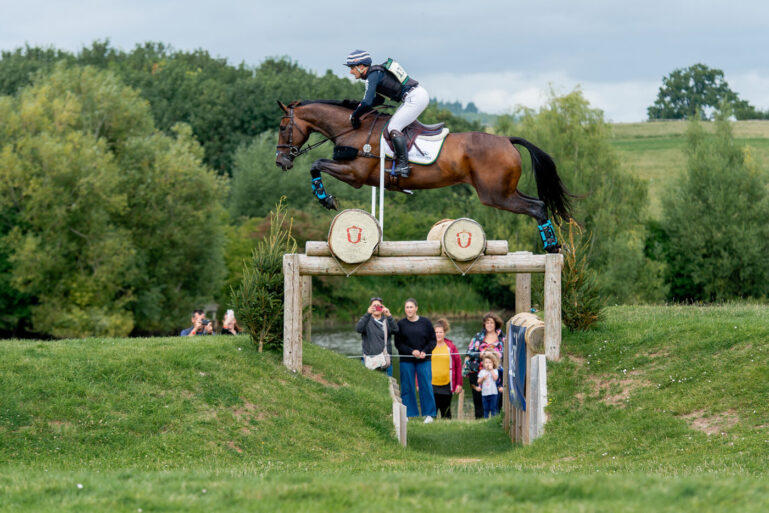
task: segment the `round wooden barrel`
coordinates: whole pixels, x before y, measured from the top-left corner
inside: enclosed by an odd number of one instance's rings
[[[535,314],[526,312],[521,312],[512,317],[511,322],[512,324],[526,328],[525,339],[528,346],[537,353],[544,353],[544,322],[538,318]]]
[[[426,240],[431,241],[441,241],[444,232],[450,223],[454,221],[453,219],[444,219],[437,222],[433,225],[428,233]]]
[[[381,229],[376,219],[368,212],[358,209],[347,209],[335,216],[330,225],[328,237],[329,250],[341,261],[350,264],[354,264],[364,262],[372,256],[382,237]]]
[[[448,256],[457,261],[467,261],[475,259],[482,254],[486,246],[486,238],[485,233],[481,225],[472,219],[464,218],[460,218],[449,223],[443,231],[441,239],[443,251]]]

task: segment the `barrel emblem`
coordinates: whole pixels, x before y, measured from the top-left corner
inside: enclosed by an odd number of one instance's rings
[[[457,244],[462,248],[466,248],[470,246],[472,239],[472,233],[465,231],[461,231],[456,234],[457,240]]]
[[[359,243],[361,240],[362,230],[363,229],[359,227],[354,225],[346,228],[348,242],[355,244]]]

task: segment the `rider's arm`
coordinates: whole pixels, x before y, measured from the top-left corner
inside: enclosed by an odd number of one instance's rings
[[[352,114],[352,117],[358,118],[370,110],[374,102],[376,95],[376,90],[378,83],[383,79],[383,72],[376,70],[377,71],[370,72],[366,78],[366,89],[363,100],[361,102]]]

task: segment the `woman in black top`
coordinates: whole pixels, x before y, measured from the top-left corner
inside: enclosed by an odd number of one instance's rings
[[[404,306],[406,317],[398,322],[398,332],[395,337],[395,344],[400,354],[400,373],[401,381],[400,388],[402,401],[407,406],[407,417],[415,417],[421,415],[416,401],[415,376],[418,380],[420,401],[422,413],[425,417],[425,423],[430,423],[436,415],[436,407],[432,387],[432,372],[430,356],[436,344],[435,332],[432,323],[426,318],[417,315],[418,306],[415,299],[409,297]]]

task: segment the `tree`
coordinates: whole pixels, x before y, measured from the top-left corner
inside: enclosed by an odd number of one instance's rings
[[[523,136],[548,152],[555,159],[559,174],[569,190],[583,197],[574,201],[574,215],[591,237],[589,264],[598,274],[597,282],[601,294],[610,302],[630,302],[659,299],[663,296],[661,266],[648,259],[644,253],[646,231],[644,223],[648,204],[646,186],[642,181],[622,170],[619,159],[609,142],[610,126],[604,121],[602,111],[591,108],[579,89],[559,98],[551,93],[551,98],[538,112],[531,109],[521,109],[512,116],[501,116],[495,128],[496,133]],[[524,171],[519,187],[526,193],[537,195],[530,171]],[[529,234],[525,240],[535,240],[535,228],[529,220],[519,231]],[[528,158],[523,150],[523,159],[528,168]]]
[[[764,297],[769,293],[769,228],[765,220],[769,217],[769,195],[766,188],[766,176],[759,171],[749,152],[736,144],[728,122],[721,116],[717,118],[715,135],[707,134],[699,123],[692,121],[687,134],[688,163],[686,176],[663,200],[664,215],[662,225],[665,235],[664,251],[669,267],[668,275],[673,299],[681,301],[717,301],[735,298]]]
[[[685,119],[695,117],[702,119],[712,119],[714,113],[727,105],[738,119],[751,119],[760,118],[764,116],[746,101],[740,100],[737,94],[730,89],[722,70],[710,68],[703,64],[699,63],[689,67],[677,69],[664,78],[655,103],[647,109],[649,119]]]
[[[192,305],[212,295],[222,283],[221,226],[225,218],[221,203],[223,184],[201,164],[202,152],[186,126],[175,127],[175,139],[155,131],[147,102],[110,72],[58,64],[48,77],[39,76],[36,82],[13,97],[0,97],[0,204],[0,226],[10,284],[16,292],[29,298],[29,314],[33,331],[60,337],[92,335],[119,336],[135,331],[167,330],[169,318],[185,315]]]

